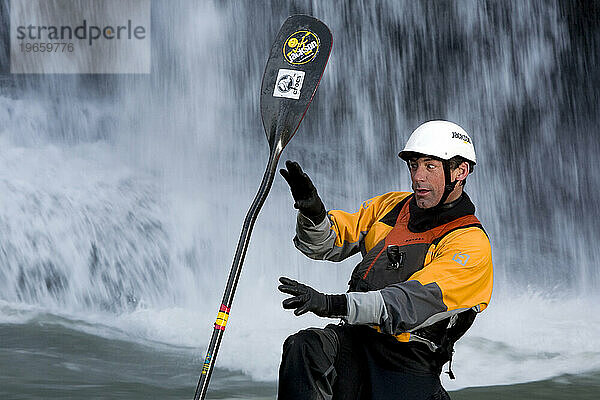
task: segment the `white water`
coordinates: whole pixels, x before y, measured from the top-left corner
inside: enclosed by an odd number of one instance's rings
[[[258,9],[178,2],[172,7],[153,5],[153,74],[149,77],[26,77],[0,93],[0,323],[25,323],[41,313],[59,314],[87,333],[189,347],[201,364],[245,213],[257,188],[268,154],[258,112],[258,90],[269,42],[290,10],[260,5]],[[460,121],[473,132],[481,163],[467,185],[493,243],[496,278],[493,302],[458,346],[453,368],[458,380],[445,382],[448,388],[521,382],[600,369],[600,319],[594,311],[599,275],[595,268],[598,249],[588,244],[598,237],[597,227],[580,214],[583,203],[592,214],[600,199],[586,196],[597,180],[573,154],[581,155],[597,166],[596,143],[573,125],[574,150],[561,141],[557,82],[557,56],[569,43],[557,7],[542,8],[535,2],[499,12],[512,20],[511,27],[493,21],[485,7],[450,7],[450,24],[442,24],[442,10],[416,5],[387,5],[387,14],[365,6],[335,10],[319,3],[307,8],[300,3],[295,11],[312,12],[330,25],[334,35],[334,50],[319,93],[300,130],[283,154],[306,165],[328,207],[352,209],[368,196],[409,187],[406,169],[394,155],[413,127],[424,119],[443,117]],[[277,276],[288,275],[328,292],[343,292],[355,259],[338,265],[307,260],[292,247],[295,216],[287,186],[278,177],[255,227],[217,366],[244,371],[257,380],[275,380],[284,337],[302,328],[327,323],[315,317],[297,318],[279,307],[283,296],[276,292]],[[456,61],[456,53],[435,54],[437,47],[426,47],[452,35],[453,29],[472,47],[465,49],[465,61]],[[523,128],[513,110],[527,109],[535,99],[538,103],[533,119]],[[409,39],[396,46],[388,40],[395,24]],[[547,163],[558,151],[563,158]]]

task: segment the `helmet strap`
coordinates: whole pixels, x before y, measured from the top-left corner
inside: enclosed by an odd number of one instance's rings
[[[450,181],[451,177],[451,174],[449,162],[446,160],[442,161],[445,179],[445,183],[444,192],[440,200],[437,205],[432,208],[437,209],[443,207],[444,203],[447,199],[456,186],[458,180]]]

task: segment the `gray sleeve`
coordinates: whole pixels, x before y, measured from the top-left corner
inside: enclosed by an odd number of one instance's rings
[[[347,293],[348,315],[345,319],[349,324],[379,325],[384,333],[397,334],[410,331],[423,326],[429,325],[446,317],[447,308],[441,301],[441,291],[435,282],[424,286],[418,281],[407,281],[402,283],[392,285],[377,291]]]
[[[342,247],[335,246],[336,236],[335,230],[331,229],[332,224],[328,216],[320,224],[316,225],[308,218],[298,211],[296,227],[296,235],[293,240],[295,247],[308,257],[318,260],[341,261],[359,251],[359,242],[353,243],[348,243],[346,241]]]
[[[357,324],[380,325],[389,318],[387,312],[382,295],[379,291],[372,291],[370,292],[354,292],[346,293],[348,312],[348,314],[345,319],[349,324]]]
[[[395,334],[410,331],[423,326],[432,324],[446,316],[447,306],[443,303],[441,290],[436,283],[431,283],[424,285],[417,281],[413,280],[403,282],[391,285],[380,290],[388,316],[388,318],[382,326],[385,332]]]

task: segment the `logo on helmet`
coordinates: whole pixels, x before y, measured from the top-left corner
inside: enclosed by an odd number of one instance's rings
[[[453,139],[456,138],[461,140],[465,142],[470,144],[471,142],[470,138],[467,135],[457,132],[452,131],[452,137]]]

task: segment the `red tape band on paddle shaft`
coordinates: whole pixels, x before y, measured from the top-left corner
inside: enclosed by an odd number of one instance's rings
[[[231,309],[223,304],[222,304],[215,323],[214,326],[215,329],[224,331],[226,326],[230,310]]]
[[[228,313],[230,312],[230,308],[223,304],[220,307],[220,311]]]

